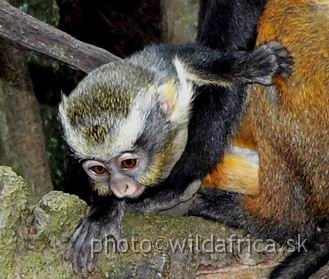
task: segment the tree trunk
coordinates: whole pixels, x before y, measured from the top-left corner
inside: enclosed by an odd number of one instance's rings
[[[163,21],[162,24],[163,31],[162,40],[163,42],[172,43],[180,43],[191,42],[195,40],[197,27],[198,7],[198,0],[162,0]]]
[[[9,45],[6,41],[0,39],[0,124],[0,165],[6,165],[10,166],[19,174],[24,177],[30,186],[31,201],[35,202],[42,196],[53,188],[52,186],[49,168],[46,153],[44,137],[38,104],[32,89],[31,81],[23,53]]]

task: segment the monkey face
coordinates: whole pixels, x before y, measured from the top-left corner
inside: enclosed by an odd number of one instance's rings
[[[146,188],[138,182],[138,177],[145,171],[147,164],[146,155],[142,152],[128,152],[119,155],[106,162],[97,160],[85,160],[82,164],[83,168],[92,180],[93,181],[92,186],[100,195],[106,195],[111,192],[119,198],[136,198],[140,196]]]
[[[191,103],[193,95],[192,84],[185,80],[170,76],[160,78],[154,73],[127,63],[118,62],[105,65],[97,69],[86,77],[71,94],[68,98],[64,96],[59,108],[61,121],[62,121],[66,140],[74,154],[84,162],[83,167],[92,180],[94,189],[101,195],[106,195],[112,192],[118,197],[136,198],[143,192],[145,188],[153,186],[166,179],[184,151],[187,140],[187,128]]]
[[[159,127],[148,126],[148,128],[144,129],[132,147],[127,151],[120,152],[116,155],[106,160],[98,158],[92,157],[83,160],[82,166],[91,179],[93,189],[101,195],[107,195],[112,193],[119,198],[137,198],[143,193],[146,188],[156,185],[167,177],[180,157],[185,147],[187,139],[187,128],[173,129],[165,125],[165,122],[159,118],[156,122]],[[130,138],[125,138],[128,142]]]

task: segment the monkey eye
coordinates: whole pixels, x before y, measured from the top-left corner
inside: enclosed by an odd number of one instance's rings
[[[96,166],[92,166],[88,168],[93,174],[98,175],[103,175],[107,173],[108,172],[106,168],[101,165],[94,165]]]
[[[131,159],[126,159],[121,161],[120,164],[121,169],[128,170],[130,170],[134,168],[138,165],[138,160],[134,158],[129,158]]]
[[[108,170],[105,165],[104,165],[100,162],[92,160],[87,160],[89,161],[85,161],[82,166],[87,173],[89,175],[94,177],[94,178],[98,176],[104,176],[108,174],[109,173]]]

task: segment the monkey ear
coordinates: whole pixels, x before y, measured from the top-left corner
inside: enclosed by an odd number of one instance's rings
[[[169,120],[173,122],[178,121],[180,122],[188,119],[190,105],[193,99],[192,83],[185,80],[181,80],[179,77],[179,81],[172,79],[167,82],[159,87],[160,99],[160,106],[163,112],[168,115]]]
[[[177,98],[176,85],[174,80],[172,79],[167,82],[161,85],[158,90],[159,90],[160,96],[160,106],[163,112],[166,113],[171,113],[175,108],[177,102]]]
[[[170,80],[159,87],[160,97],[160,106],[163,112],[170,116],[169,117],[170,121],[185,121],[188,117],[191,104],[195,95],[195,90],[193,90],[193,85],[201,85],[212,84],[226,86],[230,85],[226,81],[218,78],[218,76],[212,74],[211,71],[207,70],[207,65],[203,65],[198,67],[196,63],[187,64],[177,57],[175,57],[173,61],[177,74],[178,81]]]

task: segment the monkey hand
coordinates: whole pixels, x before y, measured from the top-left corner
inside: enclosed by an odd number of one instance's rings
[[[280,75],[284,77],[289,77],[292,71],[293,60],[288,51],[277,41],[274,41],[269,43],[262,45],[251,52],[247,59],[249,61],[243,64],[249,68],[244,72],[245,78],[251,82],[258,83],[264,85],[273,85],[273,75]]]
[[[98,211],[97,214],[92,214],[83,220],[82,224],[78,228],[73,235],[65,252],[64,259],[71,260],[73,272],[77,274],[81,274],[85,279],[95,268],[95,264],[97,259],[97,254],[104,250],[102,247],[103,240],[109,236],[113,237],[116,244],[121,238],[121,224],[124,211],[116,209],[111,212],[101,212],[104,213],[108,213],[108,215],[102,214],[101,219]]]

